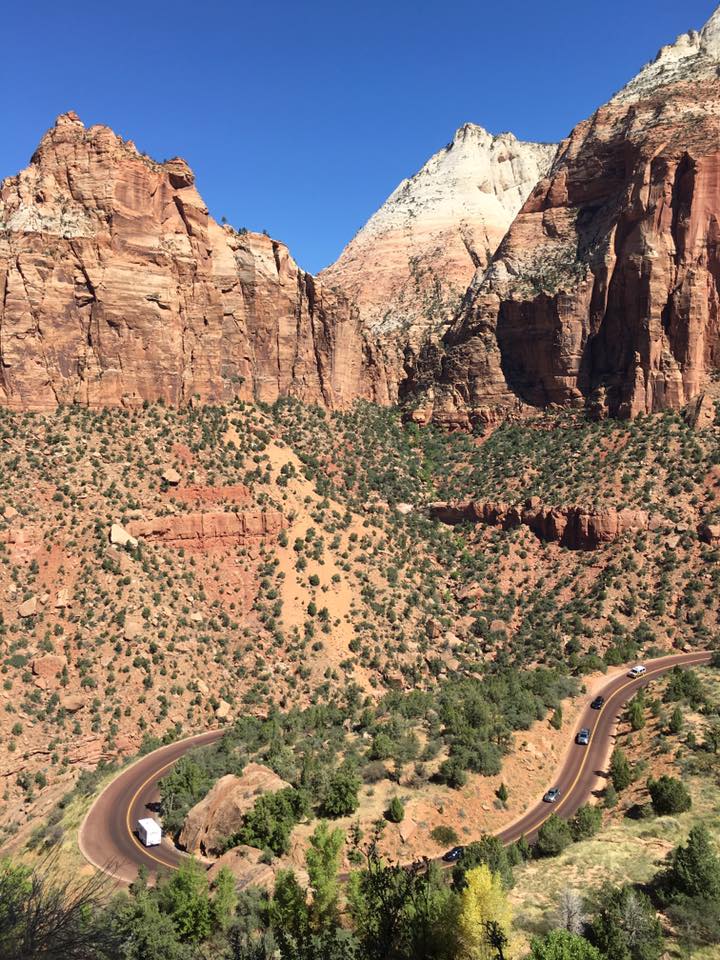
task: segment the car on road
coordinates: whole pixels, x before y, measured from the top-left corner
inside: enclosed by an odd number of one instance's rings
[[[464,846],[455,846],[444,854],[442,858],[443,862],[452,863],[457,862],[462,857],[464,850]]]
[[[631,668],[628,675],[629,677],[634,678],[644,675],[647,671],[647,668],[643,664],[638,664]]]
[[[591,702],[591,708],[596,710],[600,710],[603,706],[605,702],[605,698],[602,696],[598,696]]]
[[[590,741],[590,730],[587,728],[582,728],[578,733],[576,737],[576,742],[578,745],[587,746]]]
[[[555,803],[560,798],[561,792],[559,788],[552,788],[546,792],[543,798],[543,801],[549,803]]]

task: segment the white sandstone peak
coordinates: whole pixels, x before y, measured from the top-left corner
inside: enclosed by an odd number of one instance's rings
[[[486,265],[534,185],[547,173],[556,152],[556,145],[521,142],[510,132],[493,135],[479,125],[467,123],[458,128],[450,142],[430,158],[418,172],[401,183],[343,251],[338,261],[321,274],[325,280],[339,287],[358,302],[365,323],[378,333],[413,326],[420,331],[446,323],[478,268]]]
[[[720,5],[707,21],[700,34],[702,47],[706,55],[715,59],[720,59]]]
[[[633,101],[651,93],[657,88],[688,79],[700,79],[704,76],[716,74],[720,60],[720,7],[718,7],[701,30],[691,30],[679,36],[674,43],[662,47],[653,61],[647,64],[612,100],[616,101]]]

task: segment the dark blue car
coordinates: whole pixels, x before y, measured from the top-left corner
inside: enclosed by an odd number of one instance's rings
[[[456,846],[443,855],[442,860],[448,863],[452,863],[456,862],[461,858],[464,851],[464,846]]]

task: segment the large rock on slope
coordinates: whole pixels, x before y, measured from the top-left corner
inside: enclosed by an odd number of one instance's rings
[[[524,201],[539,179],[547,173],[557,146],[523,142],[507,132],[494,137],[478,125],[466,124],[457,131],[451,143],[438,152],[411,178],[404,180],[345,248],[336,262],[320,274],[322,280],[337,287],[358,303],[364,323],[373,333],[416,345],[430,331],[437,330],[453,316],[476,270],[486,266]]]
[[[358,397],[389,401],[381,363],[361,331],[357,312],[346,299],[298,268],[283,244],[263,235],[235,232],[214,222],[196,189],[193,174],[182,159],[157,164],[103,125],[86,129],[74,113],[63,115],[43,138],[27,169],[0,184],[0,402],[14,408],[44,409],[63,403],[134,405],[150,399],[182,404],[198,395],[204,401],[228,401],[236,397],[271,402],[284,394],[338,408]]]
[[[578,125],[561,147],[550,172],[536,187],[512,225],[487,273],[478,272],[460,315],[439,351],[427,351],[410,386],[422,396],[417,416],[455,425],[491,420],[530,405],[590,403],[596,413],[628,416],[682,406],[698,394],[720,362],[720,14],[717,10],[702,32],[683,36],[590,119]]]
[[[291,786],[268,768],[254,763],[248,763],[240,777],[230,774],[220,778],[205,797],[190,810],[178,838],[179,845],[189,852],[210,855],[218,852],[223,842],[240,828],[244,817],[252,808],[260,795],[285,789]]]

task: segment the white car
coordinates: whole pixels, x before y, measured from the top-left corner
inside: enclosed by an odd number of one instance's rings
[[[641,676],[645,674],[647,669],[643,664],[638,664],[633,667],[629,672],[628,676],[634,678]]]

